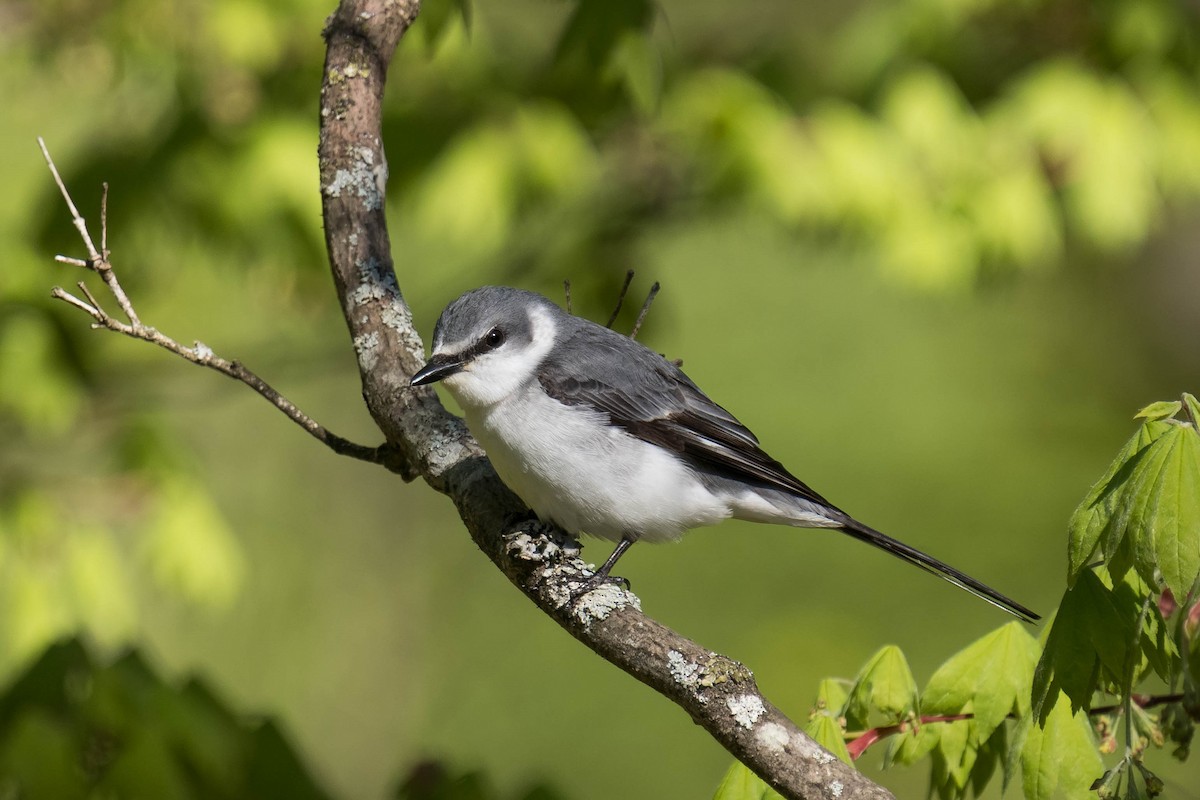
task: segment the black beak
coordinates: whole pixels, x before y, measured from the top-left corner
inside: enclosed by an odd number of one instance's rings
[[[418,386],[433,383],[459,372],[466,363],[460,358],[452,355],[434,355],[423,368],[418,371],[411,379],[410,386]]]

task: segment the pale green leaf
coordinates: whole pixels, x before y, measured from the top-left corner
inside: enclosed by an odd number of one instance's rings
[[[782,800],[782,797],[760,778],[740,762],[735,761],[723,778],[714,795],[713,800]]]
[[[621,35],[611,56],[609,71],[621,82],[637,110],[644,115],[650,115],[658,109],[662,93],[662,66],[660,54],[649,34],[641,30],[631,29]]]
[[[1193,426],[1200,425],[1200,401],[1193,395],[1189,393],[1183,393],[1183,401],[1187,408],[1190,419]]]
[[[11,314],[0,318],[0,422],[10,413],[18,422],[36,432],[63,433],[74,422],[82,403],[79,381],[66,365],[62,344],[56,340],[56,334],[49,320],[33,314]]]
[[[909,765],[916,763],[921,760],[939,744],[940,732],[946,725],[939,723],[937,724],[923,724],[915,728],[910,726],[900,733],[893,737],[888,756],[889,760],[898,764]]]
[[[805,732],[825,748],[847,764],[853,764],[853,760],[848,750],[845,740],[845,732],[837,719],[827,714],[816,714],[809,721],[805,727]]]
[[[936,751],[942,759],[946,774],[958,789],[962,789],[965,785],[975,757],[975,748],[971,743],[973,738],[971,721],[964,720],[939,724],[939,739]]]
[[[906,660],[898,647],[887,645],[878,651],[861,671],[850,692],[846,708],[847,722],[855,727],[869,727],[871,711],[879,712],[890,723],[897,723],[916,711],[918,704],[917,688]]]
[[[462,133],[441,152],[411,194],[409,212],[418,226],[430,235],[450,239],[466,249],[481,253],[497,248],[509,234],[513,221],[518,180],[511,133],[499,125],[483,123]]]
[[[183,478],[164,482],[156,499],[156,508],[149,521],[142,539],[142,554],[156,580],[165,588],[200,606],[217,609],[228,608],[241,586],[246,567],[238,542],[208,495]]]
[[[1071,704],[1060,694],[1046,717],[1044,725],[1040,726],[1029,717],[1020,751],[1024,793],[1026,800],[1050,800],[1056,797],[1064,797],[1070,800],[1090,800],[1094,797],[1090,790],[1091,783],[1105,771],[1096,747],[1086,712],[1071,713]]]
[[[1133,543],[1136,569],[1148,583],[1154,584],[1156,570],[1160,571],[1168,587],[1179,597],[1186,597],[1200,572],[1200,438],[1193,427],[1173,424],[1168,431],[1151,445],[1149,454],[1136,466],[1131,483],[1137,492],[1127,500],[1131,508],[1128,531]]]
[[[843,680],[827,678],[819,682],[815,707],[815,711],[835,714],[841,714],[848,698],[848,688]]]
[[[926,715],[947,715],[973,712],[976,725],[974,744],[987,740],[1008,715],[1025,713],[1028,709],[1028,697],[1039,652],[1038,643],[1019,622],[1011,622],[976,641],[946,661],[932,676],[922,695],[921,712]]]
[[[1142,418],[1153,420],[1164,420],[1175,416],[1182,408],[1182,401],[1160,401],[1151,404],[1143,408],[1135,415],[1135,419]]]
[[[133,589],[114,539],[107,531],[85,527],[73,532],[66,542],[66,562],[69,591],[73,597],[76,613],[82,625],[101,642],[112,644],[123,644],[136,630],[138,617],[136,600]]]
[[[1128,507],[1125,503],[1125,492],[1137,462],[1144,457],[1150,444],[1166,433],[1171,426],[1163,421],[1147,420],[1122,448],[1106,472],[1091,488],[1073,514],[1069,523],[1068,568],[1068,585],[1073,584],[1082,570],[1091,562],[1098,547],[1105,559],[1111,558],[1123,543],[1128,515]]]

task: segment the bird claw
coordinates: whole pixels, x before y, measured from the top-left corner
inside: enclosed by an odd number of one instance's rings
[[[573,608],[584,596],[603,585],[608,584],[621,586],[624,590],[628,591],[632,588],[630,581],[624,577],[605,574],[601,572],[594,573],[570,593],[567,605]]]

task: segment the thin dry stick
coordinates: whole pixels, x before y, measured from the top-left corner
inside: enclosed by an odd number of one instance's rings
[[[626,273],[622,286],[619,292],[615,308],[607,322],[605,327],[612,328],[618,316],[635,274],[634,270],[630,269]]]
[[[573,307],[571,289],[571,283],[569,279],[564,279],[563,284],[565,296],[565,306],[568,314],[573,314]]]
[[[129,321],[124,322],[109,315],[83,281],[77,282],[80,292],[88,299],[83,300],[58,286],[53,287],[51,295],[93,317],[93,328],[102,328],[155,344],[197,365],[208,367],[248,385],[311,435],[337,453],[384,466],[403,475],[411,471],[401,462],[395,450],[386,444],[374,448],[354,443],[330,432],[298,409],[294,404],[242,364],[219,357],[206,345],[198,341],[191,347],[184,346],[156,329],[141,322],[130,300],[121,287],[110,261],[107,246],[107,207],[108,183],[103,184],[101,204],[101,250],[97,251],[84,219],[80,214],[56,167],[43,140],[39,137],[38,142],[49,168],[71,214],[73,222],[88,252],[87,260],[58,255],[55,261],[81,267],[100,274]]]
[[[656,281],[651,287],[640,311],[633,327],[629,335],[630,339],[636,339],[642,325],[647,316],[651,306],[656,296],[660,289],[660,283]]]

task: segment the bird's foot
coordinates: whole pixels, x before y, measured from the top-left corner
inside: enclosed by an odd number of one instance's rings
[[[567,605],[573,608],[584,596],[603,585],[607,584],[618,585],[627,591],[631,589],[631,584],[629,580],[623,577],[610,575],[601,571],[594,573],[570,593]]]

